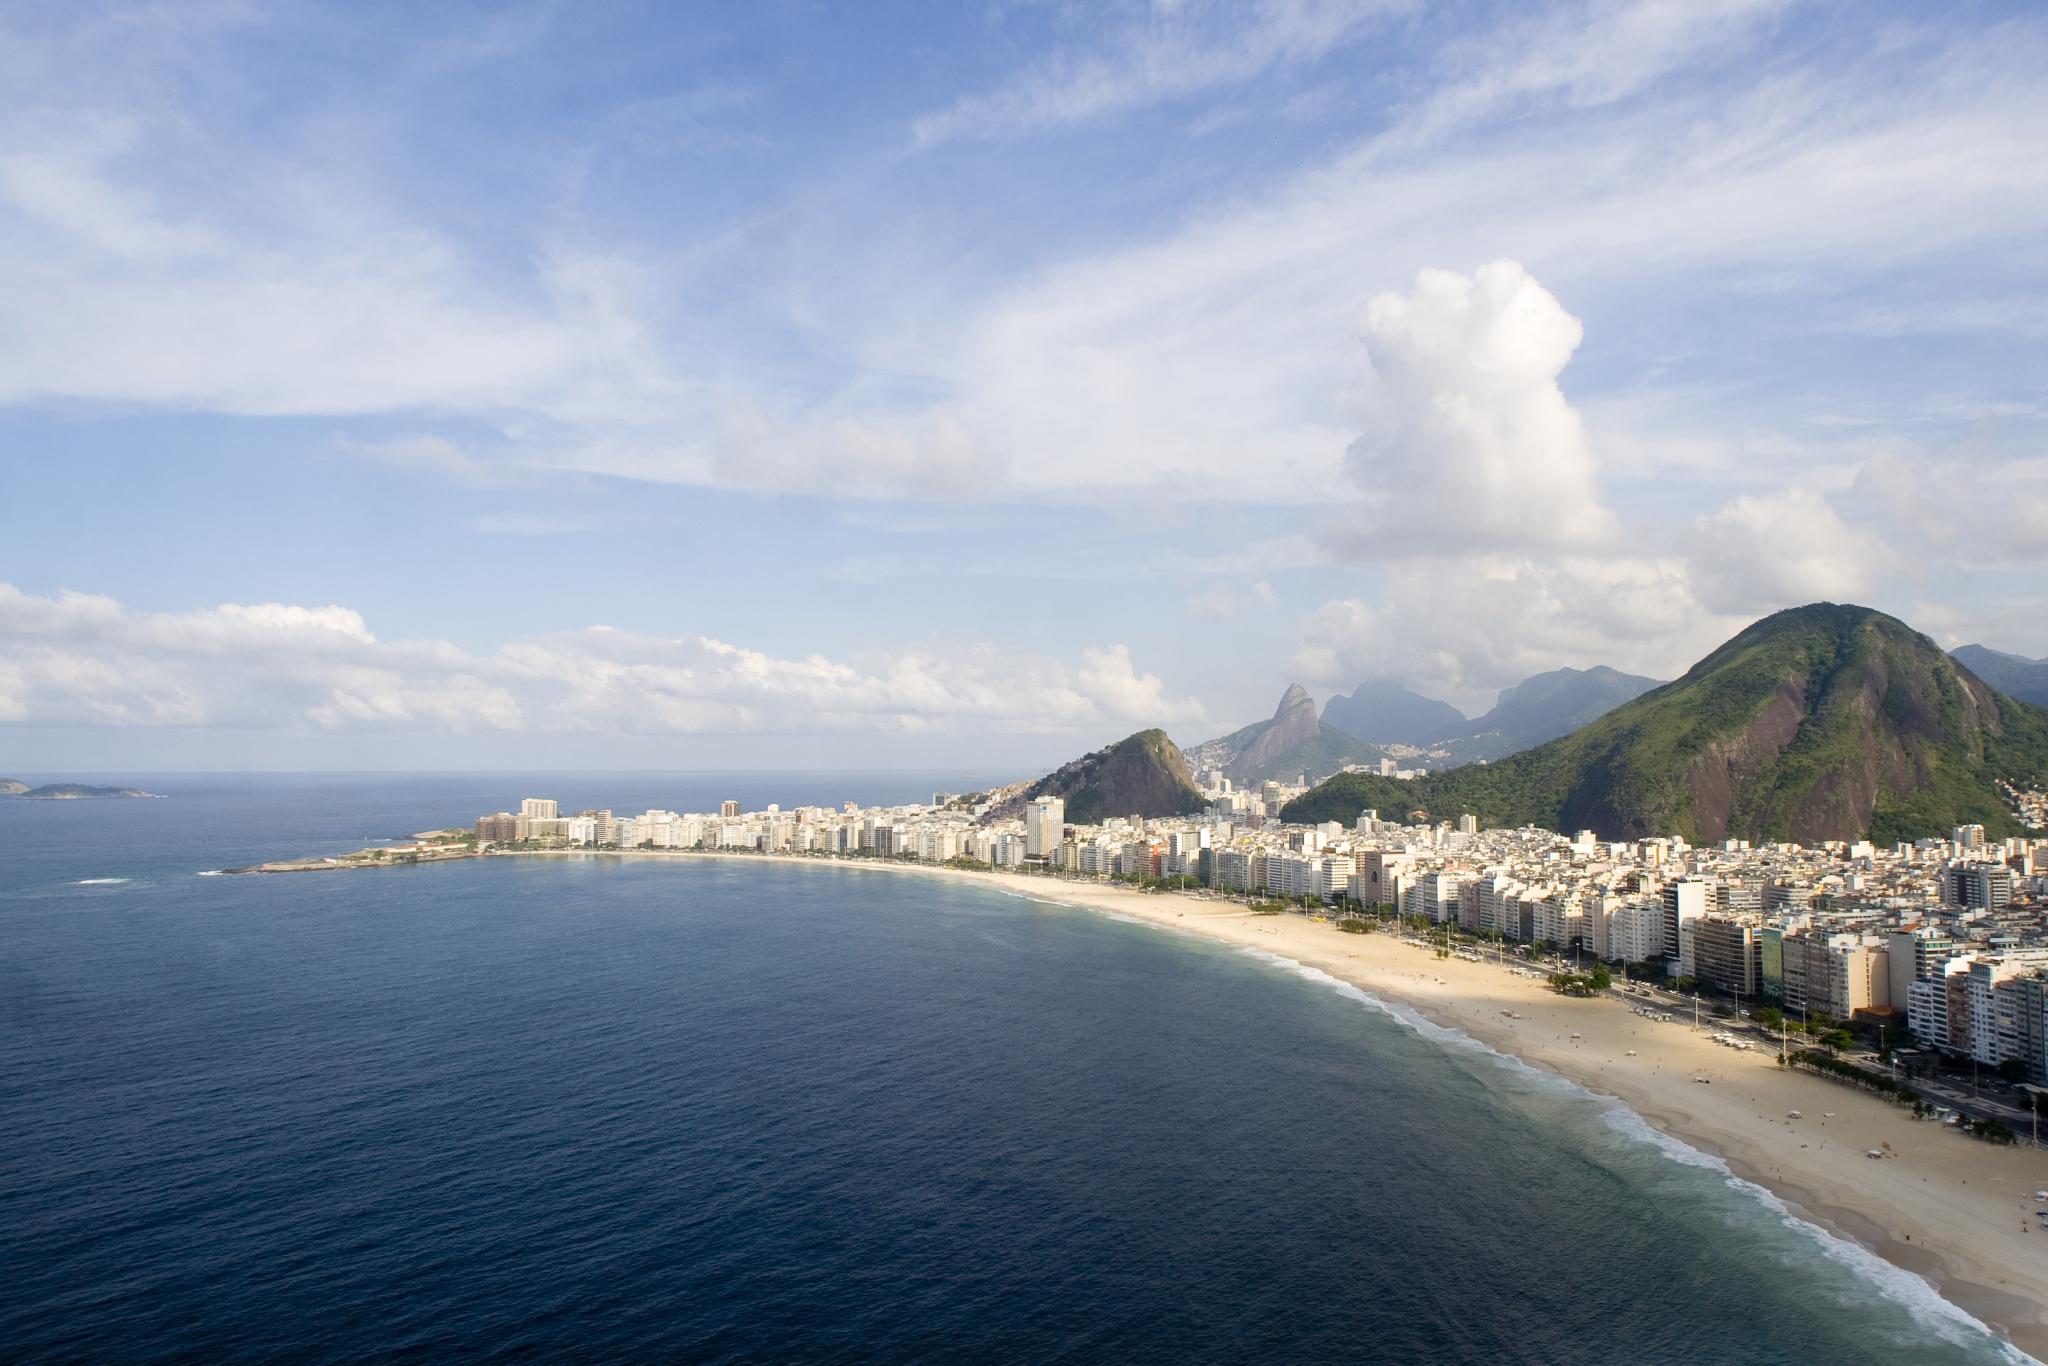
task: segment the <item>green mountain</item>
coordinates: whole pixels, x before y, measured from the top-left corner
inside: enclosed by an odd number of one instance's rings
[[[2048,707],[2048,660],[2036,660],[1990,649],[1978,643],[1952,650],[1952,657],[1999,692],[2026,702]]]
[[[2000,781],[2031,787],[2048,783],[2048,711],[1999,694],[1903,622],[1867,608],[1823,603],[1781,612],[1754,624],[1695,665],[1685,676],[1622,705],[1569,735],[1494,763],[1454,769],[1409,782],[1344,773],[1304,795],[1282,813],[1290,821],[1352,820],[1367,806],[1401,818],[1417,811],[1442,820],[1470,811],[1489,825],[1535,824],[1561,831],[1590,828],[1611,839],[1676,834],[1695,841],[1870,839],[1885,842],[1944,833],[1958,823],[1982,823],[1993,837],[2019,832]]]
[[[1089,825],[1118,816],[1156,817],[1198,814],[1206,804],[1194,785],[1185,759],[1163,730],[1149,729],[1068,763],[988,811],[985,821],[1019,813],[1031,799],[1053,795],[1064,800],[1067,821]]]
[[[1196,772],[1216,768],[1241,785],[1275,778],[1290,782],[1304,772],[1314,776],[1331,774],[1352,763],[1376,763],[1382,752],[1377,746],[1359,740],[1320,720],[1313,698],[1298,683],[1288,687],[1272,717],[1192,748],[1185,757]]]

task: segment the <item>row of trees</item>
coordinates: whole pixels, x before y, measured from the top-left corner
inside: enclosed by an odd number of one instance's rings
[[[1584,973],[1559,972],[1551,974],[1547,980],[1552,989],[1566,995],[1588,997],[1606,992],[1612,987],[1612,974],[1607,964],[1596,961],[1590,970]]]
[[[1783,1061],[1792,1066],[1830,1076],[1874,1093],[1902,1106],[1909,1106],[1916,1118],[1930,1118],[1938,1109],[1911,1087],[1881,1072],[1875,1072],[1846,1061],[1823,1049],[1802,1049]],[[1971,1136],[1990,1143],[2004,1145],[2017,1142],[2017,1134],[1997,1117],[1964,1118],[1960,1126]]]

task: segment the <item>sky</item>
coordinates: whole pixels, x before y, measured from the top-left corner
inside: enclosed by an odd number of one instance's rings
[[[376,768],[1044,767],[1152,724],[1191,744],[1267,714],[1291,681],[1322,698],[1384,676],[1475,713],[1532,672],[1602,664],[1666,679],[1769,610],[1826,598],[1886,609],[1939,640],[2048,656],[2048,13],[2035,4],[1636,0],[1554,5],[1317,0],[1234,3],[193,4],[0,6],[0,771]]]

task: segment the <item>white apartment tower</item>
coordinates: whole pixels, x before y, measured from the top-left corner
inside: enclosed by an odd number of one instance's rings
[[[1664,886],[1662,892],[1663,926],[1663,954],[1668,958],[1678,958],[1681,950],[1681,927],[1685,923],[1705,915],[1708,910],[1708,887],[1706,883],[1693,879],[1682,879]]]
[[[1031,801],[1026,813],[1026,857],[1032,859],[1048,859],[1061,844],[1064,833],[1064,801],[1057,797],[1042,797]]]

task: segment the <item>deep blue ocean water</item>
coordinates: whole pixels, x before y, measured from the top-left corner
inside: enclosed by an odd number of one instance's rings
[[[1999,1346],[1915,1281],[1801,1225],[1580,1091],[1396,1020],[1351,991],[1227,947],[988,889],[873,871],[784,863],[510,860],[263,878],[197,875],[266,857],[345,849],[543,795],[618,808],[912,799],[961,782],[934,775],[443,777],[156,777],[169,800],[0,804],[0,1358],[12,1362],[435,1359],[769,1361],[1960,1363],[2001,1359]]]

